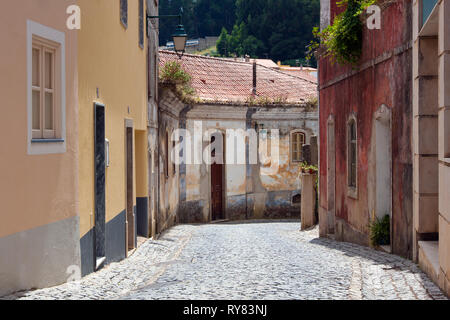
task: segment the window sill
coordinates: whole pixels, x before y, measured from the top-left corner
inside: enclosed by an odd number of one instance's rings
[[[440,158],[440,162],[445,165],[448,166],[450,166],[450,158],[446,157],[441,159]]]
[[[32,139],[31,142],[34,143],[63,143],[66,141],[63,139]]]
[[[358,192],[357,188],[352,187],[348,187],[347,196],[350,198],[352,198],[356,200],[358,199]]]

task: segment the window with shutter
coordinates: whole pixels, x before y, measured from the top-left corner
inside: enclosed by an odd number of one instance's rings
[[[144,46],[144,0],[139,0],[139,41],[139,45],[143,50]]]
[[[305,143],[305,134],[301,132],[293,132],[291,135],[291,146],[292,162],[300,162],[302,159],[302,148]]]
[[[120,17],[121,21],[125,28],[129,27],[128,26],[128,0],[120,0]]]

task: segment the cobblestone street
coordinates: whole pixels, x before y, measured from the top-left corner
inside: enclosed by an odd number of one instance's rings
[[[5,298],[10,299],[209,299],[416,299],[446,299],[434,283],[412,262],[399,257],[356,245],[318,238],[318,228],[305,232],[299,232],[299,222],[273,222],[229,223],[202,225],[181,225],[168,230],[158,241],[150,240],[141,245],[131,257],[119,263],[115,263],[94,274],[89,275],[79,282],[73,282],[57,287],[13,295]]]

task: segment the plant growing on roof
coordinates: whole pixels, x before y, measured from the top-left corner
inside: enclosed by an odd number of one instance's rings
[[[188,72],[183,69],[180,63],[176,61],[169,61],[164,64],[163,68],[161,68],[160,73],[160,81],[162,82],[176,84],[190,84],[192,79]]]
[[[185,70],[183,68],[179,62],[175,61],[167,61],[161,69],[159,77],[160,78],[160,82],[173,85],[175,86],[175,92],[182,102],[188,103],[197,102],[198,99],[195,96],[195,89],[191,86],[192,78],[190,74]]]
[[[305,111],[309,112],[317,108],[318,106],[318,97],[316,96],[310,96],[306,101],[304,105],[305,107]]]

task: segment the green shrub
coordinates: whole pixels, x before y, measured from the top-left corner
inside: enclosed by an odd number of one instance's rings
[[[348,64],[355,65],[359,62],[362,52],[362,44],[363,24],[361,16],[368,7],[376,2],[376,0],[343,0],[337,3],[341,6],[347,4],[346,10],[335,17],[334,22],[320,32],[317,27],[313,29],[313,35],[320,40],[320,44],[313,40],[309,46],[308,58],[312,58],[314,52],[319,49],[320,45],[324,51],[323,55],[332,59],[340,64]]]
[[[190,74],[182,68],[181,64],[176,61],[169,61],[161,68],[159,77],[161,82],[174,85],[176,90],[174,91],[177,95],[183,102],[188,103],[197,103],[199,99],[195,96],[196,94],[195,89],[191,85],[192,78]]]
[[[177,84],[181,84],[185,85],[190,84],[191,80],[191,76],[182,68],[181,64],[176,61],[169,61],[161,68],[160,73],[160,80],[163,82]]]
[[[370,237],[372,245],[376,246],[379,245],[389,245],[390,243],[390,217],[389,215],[385,215],[382,219],[376,218],[370,225]]]

